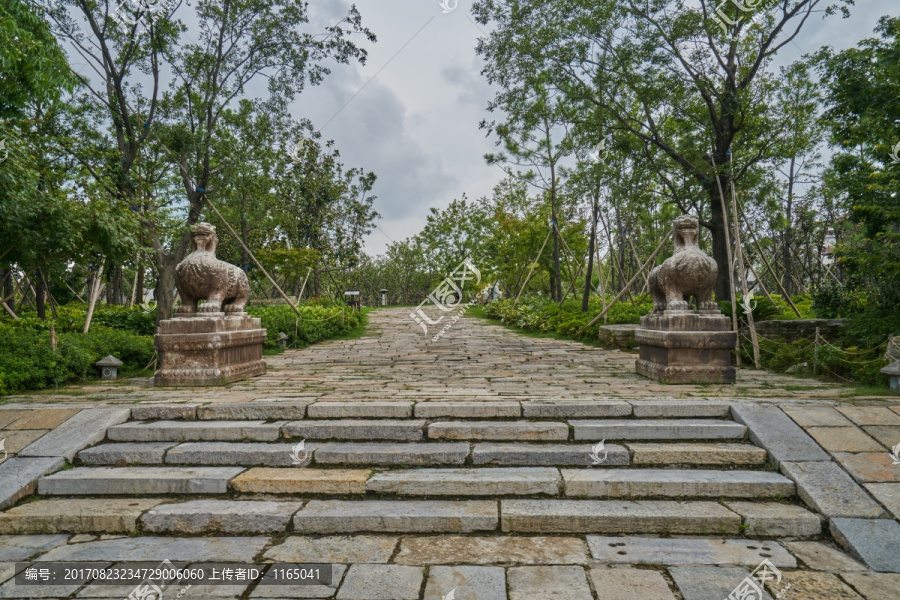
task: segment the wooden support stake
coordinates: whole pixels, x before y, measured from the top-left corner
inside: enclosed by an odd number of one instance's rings
[[[525,280],[522,285],[522,286],[515,299],[514,303],[513,308],[515,308],[531,276],[536,265],[538,260],[539,260],[553,230],[552,224],[535,260],[531,264],[531,266]]]
[[[607,314],[608,311],[622,298],[644,269],[648,267],[655,259],[657,255],[667,242],[674,232],[674,227],[667,234],[645,263],[641,266],[629,282],[624,287],[614,299],[601,313],[585,326],[580,329],[575,335],[576,337],[592,326]]]
[[[83,333],[88,333],[96,303],[103,286],[102,281],[102,275],[104,270],[106,257],[103,257],[98,270],[92,283],[88,309],[86,317],[86,321],[84,326]]]

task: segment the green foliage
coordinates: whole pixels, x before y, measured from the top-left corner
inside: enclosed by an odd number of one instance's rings
[[[576,333],[602,311],[602,303],[598,297],[592,297],[589,302],[589,310],[582,313],[580,300],[570,297],[561,305],[545,297],[532,296],[521,299],[514,308],[514,299],[504,299],[484,305],[484,312],[488,317],[500,320],[504,324],[518,327],[527,331],[543,333],[554,332],[562,336],[592,342],[597,340],[599,327],[604,324],[602,321],[592,326],[576,337]],[[637,298],[637,303],[633,305],[629,302],[621,302],[612,307],[607,314],[607,324],[639,323],[640,317],[652,311],[652,300],[645,295]]]
[[[282,331],[288,336],[287,344],[291,347],[303,347],[322,340],[347,334],[360,324],[361,318],[359,312],[352,311],[348,306],[331,302],[298,307],[303,316],[299,317],[288,305],[264,306],[248,306],[247,311],[250,315],[261,319],[262,325],[267,331],[267,347],[275,347]]]
[[[783,308],[768,298],[764,297],[755,297],[751,300],[752,314],[754,322],[783,318]],[[738,316],[743,325],[747,323],[746,315],[742,304],[743,300],[743,296],[739,295],[736,299],[738,303]],[[723,314],[729,317],[732,317],[732,306],[730,301],[720,301],[718,304]]]
[[[63,332],[58,334],[59,339],[57,352],[52,351],[49,331],[30,322],[15,324],[0,321],[0,395],[31,389],[41,389],[98,374],[95,362],[111,354],[123,361],[123,371],[142,369],[151,360],[154,351],[152,337],[140,335],[103,326],[94,326],[89,333]]]

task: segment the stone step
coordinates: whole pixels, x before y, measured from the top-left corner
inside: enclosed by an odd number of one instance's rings
[[[307,407],[307,416],[311,419],[355,419],[386,418],[399,419],[412,417],[413,407],[412,402],[401,402],[315,402]]]
[[[97,465],[124,466],[138,464],[162,464],[165,459],[166,451],[175,446],[175,442],[125,442],[121,443],[107,443],[83,450],[78,453],[78,458],[86,465]]]
[[[619,441],[626,440],[683,440],[706,439],[723,439],[742,440],[746,437],[747,427],[730,421],[710,419],[608,419],[604,420],[569,420],[573,428],[575,440],[599,440],[603,439]]]
[[[558,495],[561,488],[561,479],[558,469],[541,467],[522,467],[516,468],[422,469],[384,472],[373,475],[366,484],[366,489],[371,492],[409,496],[429,496],[433,495],[470,496],[536,495]]]
[[[107,432],[108,438],[113,441],[130,442],[195,441],[275,441],[279,439],[283,423],[266,423],[262,421],[156,421],[154,422],[131,422],[110,427]]]
[[[110,534],[128,534],[136,531],[141,514],[166,500],[160,499],[134,498],[120,498],[48,498],[22,504],[0,514],[0,535],[16,534],[21,535],[61,533],[66,534],[99,533]]]
[[[296,448],[298,444],[286,443],[251,443],[229,442],[193,442],[176,445],[167,452],[165,458],[166,464],[221,465],[260,466],[296,466],[309,464],[313,451],[320,445],[316,443],[304,443],[302,449]]]
[[[741,524],[741,516],[715,502],[705,501],[657,501],[504,499],[500,501],[501,525],[502,531],[509,532],[548,533],[591,533],[598,534],[625,533],[668,534],[729,535],[738,534]]]
[[[470,447],[468,443],[349,443],[324,443],[314,453],[316,464],[388,466],[398,465],[422,466],[463,465],[469,453]]]
[[[480,421],[443,421],[430,424],[428,428],[428,436],[432,439],[473,440],[489,440],[493,441],[510,440],[539,441],[563,441],[569,439],[569,427],[565,423],[548,421],[510,421],[502,422]]]
[[[340,500],[310,500],[293,518],[294,533],[312,533],[319,534],[372,532],[423,533],[469,533],[477,531],[493,531],[498,527],[498,507],[496,501],[478,500],[458,501],[404,500],[376,500],[344,501]]]
[[[652,469],[563,469],[562,473],[565,483],[565,495],[569,497],[604,498],[639,498],[656,497],[717,498],[721,497],[740,498],[762,498],[791,497],[795,491],[794,482],[778,473],[762,471],[739,471]]]
[[[589,444],[539,444],[517,443],[478,443],[473,445],[472,456],[472,463],[478,465],[529,466],[579,466],[602,465],[628,466],[629,462],[629,454],[625,447],[612,444],[604,444],[602,451],[598,451],[597,458],[606,458],[598,463],[594,457],[594,447]]]
[[[634,465],[716,465],[731,466],[738,465],[757,466],[765,464],[768,455],[765,450],[750,444],[720,443],[637,443],[629,442],[625,445],[632,453],[632,460]]]
[[[309,439],[371,440],[392,440],[417,441],[422,439],[425,425],[425,420],[391,420],[387,419],[371,420],[345,420],[296,421],[285,424],[283,430],[285,437]]]
[[[162,504],[150,509],[140,519],[144,532],[187,535],[222,534],[245,535],[255,533],[285,533],[290,519],[302,506],[302,502],[251,501],[241,500],[195,500],[182,503]]]
[[[243,471],[242,467],[186,467],[84,467],[58,472],[42,478],[38,482],[38,493],[42,495],[129,495],[152,494],[223,494],[228,492],[228,482]]]

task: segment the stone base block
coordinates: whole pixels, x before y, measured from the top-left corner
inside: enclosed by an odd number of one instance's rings
[[[161,357],[160,368],[155,375],[154,386],[211,386],[222,385],[265,373],[266,365],[262,358],[262,349],[267,333],[261,326],[261,319],[248,317],[245,313],[226,316],[220,313],[201,314],[179,317],[161,322],[159,332],[155,337],[155,346]]]
[[[736,371],[731,365],[731,352],[736,342],[736,334],[729,330],[731,326],[730,320],[723,315],[704,312],[677,312],[667,311],[662,313],[652,313],[641,318],[641,328],[636,331],[635,340],[639,346],[639,358],[636,363],[636,373],[667,383],[683,384],[698,383],[735,383]]]

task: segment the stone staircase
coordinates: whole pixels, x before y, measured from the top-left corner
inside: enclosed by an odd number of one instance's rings
[[[287,400],[203,405],[135,405],[129,422],[109,427],[104,442],[79,452],[73,467],[40,478],[37,499],[0,513],[0,533],[135,533],[194,535],[223,534],[474,533],[698,534],[731,537],[817,536],[821,531],[820,517],[800,506],[794,482],[769,468],[766,451],[748,442],[748,427],[733,420],[729,403],[676,401],[536,402],[296,402]]]

